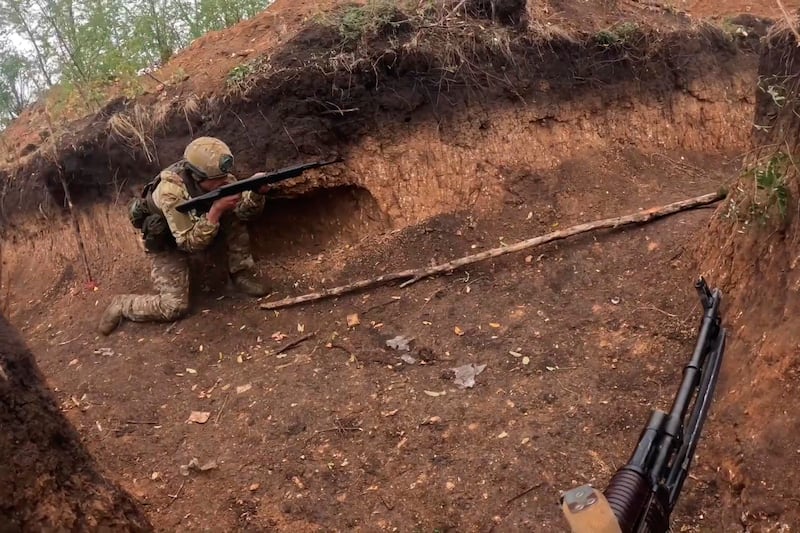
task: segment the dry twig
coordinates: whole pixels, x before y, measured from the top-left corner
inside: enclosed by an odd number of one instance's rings
[[[796,42],[798,47],[800,47],[800,35],[795,27],[794,22],[783,4],[781,0],[775,0],[782,13],[786,21],[789,28],[795,36]]]
[[[279,348],[273,353],[279,354],[284,352],[292,348],[309,339],[316,334],[312,332],[292,341],[285,344]]]
[[[306,302],[319,300],[398,280],[406,280],[399,286],[404,287],[429,276],[452,271],[462,266],[541,245],[598,229],[615,228],[632,224],[639,224],[689,209],[714,203],[724,198],[725,194],[721,192],[704,195],[645,210],[624,216],[609,218],[581,224],[541,236],[464,257],[445,263],[429,267],[406,270],[388,274],[365,280],[304,295],[261,304],[261,309],[276,309]]]
[[[170,500],[164,508],[165,509],[169,507],[178,498],[186,482],[185,480],[184,480],[179,488],[174,495],[167,495],[171,498]]]

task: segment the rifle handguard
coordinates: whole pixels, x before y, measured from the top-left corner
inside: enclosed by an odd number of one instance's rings
[[[668,518],[664,508],[657,494],[652,493],[648,480],[640,473],[630,467],[623,467],[616,472],[609,483],[604,493],[623,533],[631,533],[637,531],[642,531],[650,533],[661,533],[669,530]],[[647,505],[649,498],[655,498],[651,505]],[[641,512],[648,512],[647,516],[641,517]],[[644,525],[644,529],[638,529],[640,523]]]

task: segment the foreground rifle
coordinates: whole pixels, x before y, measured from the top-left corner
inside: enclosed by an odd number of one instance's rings
[[[194,209],[199,213],[205,212],[209,210],[213,202],[221,198],[238,194],[248,190],[257,190],[266,185],[273,184],[299,176],[305,171],[343,161],[340,157],[329,161],[308,163],[285,168],[263,176],[250,178],[234,182],[202,195],[190,199],[176,206],[177,211],[184,213]]]
[[[704,309],[699,335],[692,358],[684,370],[683,380],[669,414],[659,410],[654,410],[628,463],[616,472],[605,491],[601,493],[587,484],[565,492],[561,500],[562,510],[574,533],[625,533],[638,532],[659,533],[669,531],[669,520],[689,470],[711,402],[724,351],[726,331],[722,326],[719,310],[722,293],[717,289],[711,291],[702,277],[694,284]],[[691,405],[691,413],[686,417]]]

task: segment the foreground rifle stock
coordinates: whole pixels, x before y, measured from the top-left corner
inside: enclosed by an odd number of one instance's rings
[[[194,209],[199,213],[207,212],[215,201],[221,198],[238,194],[248,190],[257,190],[266,185],[273,184],[299,176],[307,170],[324,166],[343,161],[340,157],[329,161],[308,163],[285,168],[259,177],[254,177],[234,182],[202,195],[190,199],[176,206],[177,211],[184,213]]]
[[[669,521],[691,464],[712,399],[724,351],[726,331],[721,324],[720,312],[721,292],[717,289],[711,291],[701,276],[695,285],[704,309],[699,335],[691,360],[684,369],[683,380],[669,414],[659,410],[654,410],[628,463],[617,471],[602,494],[587,484],[565,492],[561,500],[562,510],[574,533],[625,533],[638,532],[659,533],[669,531]]]

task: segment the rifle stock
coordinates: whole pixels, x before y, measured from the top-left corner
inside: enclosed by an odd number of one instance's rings
[[[287,167],[263,176],[245,179],[226,185],[202,195],[187,200],[176,206],[177,211],[184,213],[194,210],[200,213],[208,211],[213,203],[220,198],[237,194],[249,190],[256,190],[264,186],[287,180],[299,176],[307,170],[332,164],[343,161],[342,157],[327,161],[321,161]]]
[[[562,509],[574,533],[582,533],[595,530],[580,524],[596,524],[612,513],[621,533],[642,532],[659,533],[669,531],[669,521],[688,473],[713,396],[719,374],[725,346],[726,330],[722,327],[720,314],[721,292],[717,289],[711,291],[702,276],[695,284],[704,312],[692,358],[684,368],[682,381],[669,413],[658,410],[653,411],[628,462],[615,473],[602,495],[587,484],[564,493],[562,500]]]

